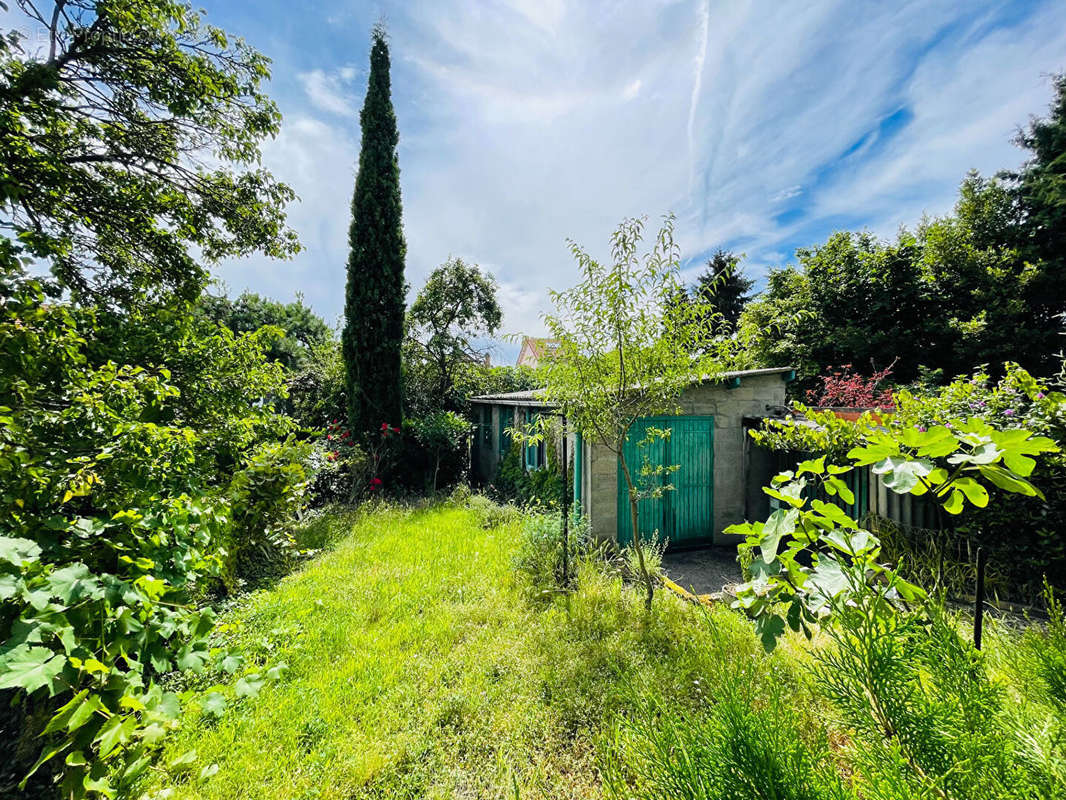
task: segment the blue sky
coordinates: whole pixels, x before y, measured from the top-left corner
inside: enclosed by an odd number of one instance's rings
[[[567,236],[603,255],[610,232],[625,215],[676,213],[686,266],[697,272],[700,259],[720,245],[744,253],[754,278],[792,259],[795,248],[820,242],[835,229],[864,227],[883,235],[951,209],[959,182],[970,168],[987,173],[1017,165],[1023,156],[1009,141],[1019,125],[1048,107],[1051,73],[1066,70],[1066,2],[725,2],[645,0],[605,3],[552,0],[393,2],[200,0],[211,22],[242,36],[274,60],[272,93],[285,116],[281,135],[265,146],[265,165],[293,186],[301,198],[288,212],[306,250],[289,263],[255,257],[223,264],[216,272],[233,294],[246,288],[287,300],[300,291],[315,310],[332,322],[343,312],[347,230],[371,26],[383,17],[391,37],[394,101],[399,122],[408,281],[416,291],[432,268],[453,254],[482,265],[499,279],[507,332],[539,332],[548,289],[570,286],[575,273]],[[518,347],[504,343],[494,358],[512,362]]]

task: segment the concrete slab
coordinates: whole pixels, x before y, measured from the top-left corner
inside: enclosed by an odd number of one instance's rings
[[[732,547],[710,547],[702,549],[666,553],[663,558],[663,569],[668,577],[683,588],[699,595],[717,593],[742,582],[742,573],[736,559],[736,549]]]

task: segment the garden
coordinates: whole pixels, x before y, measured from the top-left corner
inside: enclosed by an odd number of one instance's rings
[[[227,258],[292,256],[302,246],[285,218],[295,193],[261,166],[262,145],[282,130],[267,57],[178,2],[55,3],[48,11],[20,0],[14,8],[49,34],[40,53],[14,28],[0,39],[0,724],[0,795],[16,798],[560,798],[1058,798],[1066,796],[1066,369],[1058,339],[1066,304],[1066,77],[1053,78],[1053,106],[1018,135],[1028,160],[1019,172],[964,179],[955,211],[890,240],[843,231],[772,272],[758,296],[737,255],[720,249],[693,284],[684,277],[675,217],[625,219],[611,236],[605,260],[571,240],[575,279],[542,317],[555,347],[537,368],[490,365],[485,348],[504,328],[498,281],[478,264],[450,255],[408,296],[389,39],[382,25],[373,28],[352,209],[343,324],[333,328],[304,302],[225,292],[212,273]],[[662,560],[669,543],[639,514],[640,503],[667,495],[680,467],[648,458],[672,433],[641,421],[675,413],[684,388],[740,369],[794,368],[790,402],[745,434],[781,466],[760,492],[772,511],[728,526],[744,581],[710,600],[672,589]],[[632,528],[628,546],[592,533],[574,497],[576,435],[609,451]],[[490,441],[474,397],[532,390],[553,410]],[[900,524],[860,504],[855,487],[870,484],[921,509],[923,524]],[[495,479],[472,482],[472,454],[504,444]]]

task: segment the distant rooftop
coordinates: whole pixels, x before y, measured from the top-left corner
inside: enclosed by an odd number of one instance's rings
[[[551,338],[524,336],[520,352],[516,364],[520,366],[525,366],[536,368],[541,360],[547,355],[551,355],[559,345],[558,341]]]

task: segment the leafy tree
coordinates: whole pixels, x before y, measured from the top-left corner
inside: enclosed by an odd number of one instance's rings
[[[720,350],[710,309],[703,303],[677,303],[673,301],[683,289],[679,269],[679,252],[673,237],[673,216],[667,216],[649,252],[638,254],[646,222],[643,218],[625,220],[611,237],[611,264],[601,264],[574,242],[569,243],[581,271],[581,281],[570,290],[550,292],[557,312],[545,316],[545,325],[560,345],[542,370],[545,401],[556,405],[586,441],[601,444],[615,454],[627,488],[633,529],[632,538],[646,589],[646,606],[652,603],[653,585],[644,557],[641,529],[637,507],[639,500],[662,492],[652,479],[671,467],[652,467],[645,455],[643,465],[631,464],[624,451],[632,424],[643,417],[677,412],[679,395],[692,381],[717,372],[720,363],[710,354]],[[664,430],[651,429],[641,447],[669,434]]]
[[[256,251],[283,257],[298,249],[295,234],[285,227],[283,207],[295,195],[258,166],[260,140],[277,133],[281,115],[259,87],[269,77],[268,60],[244,43],[203,22],[187,5],[170,0],[60,1],[47,8],[27,0],[18,0],[17,7],[47,34],[43,49],[36,53],[15,31],[0,39],[0,229],[7,231],[14,251],[47,263],[59,284],[76,300],[128,307],[141,297],[196,299],[208,275],[201,263]]]
[[[740,328],[753,365],[798,365],[808,377],[836,364],[849,363],[876,371],[897,355],[896,376],[905,382],[923,376],[922,366],[949,378],[987,364],[1016,361],[1036,375],[1049,375],[1057,366],[1066,302],[1066,147],[1066,76],[1055,79],[1056,96],[1048,118],[1034,120],[1017,141],[1033,154],[1021,171],[989,179],[973,173],[963,181],[953,215],[923,220],[914,231],[902,230],[894,241],[879,240],[868,233],[835,232],[823,245],[797,250],[798,265],[771,271],[766,291],[742,313]]]
[[[374,28],[367,96],[361,114],[362,142],[352,208],[353,217],[349,233],[350,253],[348,263],[344,329],[341,337],[346,373],[349,423],[356,436],[366,437],[382,422],[399,424],[402,417],[402,369],[401,364],[405,303],[404,263],[406,248],[402,232],[402,211],[397,154],[398,132],[390,94],[389,51],[383,27]]]
[[[492,276],[481,272],[477,265],[468,265],[459,258],[453,258],[433,271],[408,313],[409,340],[413,346],[412,358],[423,363],[431,383],[429,402],[437,409],[458,410],[459,404],[454,394],[457,372],[461,364],[483,361],[485,351],[475,343],[478,338],[491,337],[498,329],[502,320],[502,313],[496,295],[496,283]]]
[[[268,75],[266,58],[202,21],[185,5],[167,0],[74,1],[50,6],[20,1],[17,6],[46,32],[44,49],[33,53],[14,31],[0,39],[0,468],[0,598],[0,688],[14,692],[3,713],[21,718],[19,742],[4,742],[3,762],[30,771],[36,736],[43,756],[34,769],[52,770],[64,797],[123,793],[149,765],[159,740],[180,711],[179,697],[161,688],[161,674],[203,668],[212,614],[195,604],[222,577],[238,577],[240,554],[275,544],[301,495],[303,448],[287,438],[293,425],[262,401],[285,393],[281,367],[262,356],[276,334],[269,329],[240,335],[218,325],[196,324],[189,311],[208,279],[205,263],[258,250],[279,257],[297,249],[295,235],[284,226],[283,206],[293,193],[257,166],[261,138],[275,134],[281,117],[259,88]],[[51,269],[50,279],[29,279],[24,270],[30,263]],[[246,524],[265,537],[247,537]]]
[[[747,277],[739,266],[740,257],[719,248],[707,262],[705,269],[699,276],[690,293],[709,306],[713,312],[719,315],[725,327],[730,331],[735,329],[745,306],[751,299],[750,294],[755,282]]]
[[[1019,249],[1028,261],[1042,263],[1026,297],[1036,321],[1050,331],[1062,331],[1062,320],[1056,318],[1066,312],[1066,74],[1060,74],[1053,79],[1054,96],[1048,117],[1032,120],[1028,128],[1019,134],[1016,142],[1032,154],[1020,172],[1004,176],[1010,181],[1019,206],[1020,224]]]
[[[333,335],[331,328],[304,303],[301,295],[293,303],[283,303],[249,292],[244,292],[234,300],[224,296],[204,295],[201,299],[198,311],[205,318],[228,328],[235,333],[250,333],[267,326],[275,327],[282,332],[268,348],[268,358],[280,364],[289,372],[297,371],[307,364],[314,349],[328,341]]]
[[[16,700],[2,713],[18,717],[19,741],[3,743],[4,757],[23,772],[52,769],[65,797],[124,790],[149,766],[160,739],[181,711],[179,696],[162,688],[159,677],[173,671],[200,671],[209,658],[205,640],[214,616],[194,603],[212,584],[253,577],[246,570],[283,541],[292,506],[300,500],[305,449],[286,439],[292,424],[260,403],[261,396],[284,392],[280,365],[265,361],[263,331],[239,336],[222,327],[213,336],[179,338],[159,332],[172,351],[169,370],[96,359],[98,315],[90,308],[50,300],[38,281],[5,273],[0,276],[0,514],[0,689],[15,690]],[[24,763],[40,735],[41,761]],[[134,345],[148,353],[154,343],[144,340]]]
[[[459,415],[449,411],[439,411],[434,413],[408,421],[405,424],[414,438],[430,455],[432,475],[430,485],[432,491],[437,492],[442,462],[448,455],[465,450],[468,443],[472,425]],[[463,466],[468,470],[468,463]]]

